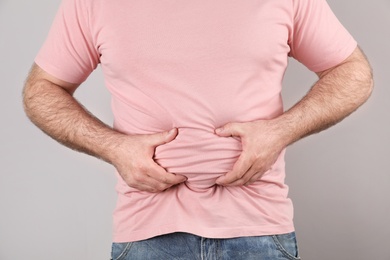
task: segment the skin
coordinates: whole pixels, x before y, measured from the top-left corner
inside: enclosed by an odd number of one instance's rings
[[[150,135],[129,135],[121,133],[106,125],[86,110],[73,96],[79,85],[62,81],[52,76],[34,64],[28,77],[23,92],[23,102],[26,113],[33,123],[54,139],[72,149],[83,152],[104,160],[114,166],[128,185],[139,190],[155,193],[163,191],[187,180],[185,176],[170,173],[156,163],[153,159],[155,148],[173,140],[178,133],[177,129]],[[304,97],[290,109],[278,117],[270,120],[261,120],[243,123],[232,122],[215,130],[217,136],[229,138],[233,136],[241,139],[243,151],[231,171],[217,179],[216,184],[224,186],[248,185],[259,179],[272,166],[283,149],[289,145],[304,137],[321,131],[337,123],[354,111],[367,100],[372,91],[373,85],[372,72],[369,64],[361,50],[357,48],[346,60],[334,67],[318,73],[319,79]]]
[[[242,153],[232,170],[225,175],[217,179],[217,184],[226,186],[243,185],[251,184],[262,176],[274,163],[283,149],[289,145],[307,136],[324,130],[337,123],[352,113],[368,99],[373,89],[373,79],[371,67],[360,48],[356,48],[354,52],[345,60],[333,68],[317,73],[319,79],[304,97],[290,109],[275,119],[258,121],[246,123],[230,123],[216,130],[216,134],[220,136],[235,136],[241,138],[243,149]]]

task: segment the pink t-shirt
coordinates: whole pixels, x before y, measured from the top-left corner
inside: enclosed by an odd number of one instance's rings
[[[176,126],[180,131],[175,140],[156,149],[155,160],[168,171],[188,176],[187,182],[156,194],[139,191],[126,185],[119,175],[117,184],[118,200],[114,215],[114,242],[125,242],[141,240],[162,234],[180,231],[215,238],[277,234],[293,231],[293,207],[288,195],[288,186],[284,183],[285,175],[284,150],[273,166],[260,180],[249,186],[225,187],[215,185],[215,179],[230,170],[242,151],[240,140],[236,138],[222,138],[214,134],[214,129],[230,122],[244,122],[262,119],[271,119],[283,113],[281,93],[283,77],[288,63],[288,55],[293,57],[315,72],[327,69],[338,64],[348,57],[356,47],[356,42],[335,17],[325,0],[199,0],[195,1],[153,0],[119,0],[115,1],[93,0],[64,0],[60,8],[48,37],[35,60],[40,67],[57,78],[73,83],[82,83],[99,63],[105,76],[105,83],[112,95],[112,105],[115,129],[130,134],[149,134],[169,130]]]

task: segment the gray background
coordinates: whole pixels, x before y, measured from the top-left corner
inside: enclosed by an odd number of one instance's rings
[[[21,92],[23,82],[33,60],[46,35],[60,0],[39,0],[33,1],[11,0],[0,0],[0,75],[2,92],[0,96],[0,166],[0,260],[38,259],[73,260],[85,259],[92,260],[109,259],[111,240],[111,215],[115,202],[113,167],[91,157],[68,150],[43,134],[28,121],[22,109]],[[287,155],[287,182],[290,186],[290,194],[295,204],[295,221],[301,255],[304,259],[322,260],[327,259],[390,260],[390,239],[390,185],[389,166],[390,126],[388,114],[390,110],[388,76],[390,72],[390,0],[365,1],[347,0],[329,0],[331,7],[342,22],[358,41],[374,66],[376,87],[370,100],[354,114],[338,125],[327,131],[298,142],[289,148]],[[77,92],[77,98],[106,123],[111,123],[110,98],[103,85],[101,72],[99,68]],[[284,96],[287,108],[297,101],[316,79],[315,75],[296,62],[292,60],[285,79]]]

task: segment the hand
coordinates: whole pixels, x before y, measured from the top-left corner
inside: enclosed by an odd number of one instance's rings
[[[251,184],[260,178],[264,173],[270,169],[277,159],[281,152],[287,145],[282,134],[283,129],[280,129],[274,121],[270,120],[262,120],[258,121],[243,123],[229,123],[222,127],[215,130],[215,132],[218,136],[225,137],[240,137],[243,151],[234,165],[232,170],[228,172],[223,176],[219,177],[216,181],[217,185],[228,186],[232,186],[247,185]]]
[[[165,144],[174,140],[178,133],[177,129],[175,128],[171,130],[172,131],[146,135],[136,135],[124,136],[117,148],[115,152],[115,159],[113,163],[116,168],[123,179],[128,185],[141,191],[153,192],[154,193],[163,191],[174,185],[181,183],[188,179],[184,176],[170,173],[156,163],[153,159],[156,147]]]

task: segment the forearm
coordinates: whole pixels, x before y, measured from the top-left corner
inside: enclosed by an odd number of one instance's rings
[[[357,50],[354,55],[351,55],[350,59],[336,67],[320,74],[320,78],[302,100],[301,100],[290,109],[276,119],[278,127],[283,133],[284,140],[286,146],[308,135],[322,131],[337,123],[349,115],[365,102],[370,95],[373,87],[372,72],[367,60],[361,52]]]
[[[111,163],[110,151],[114,149],[116,144],[119,144],[122,134],[113,130],[91,114],[83,107],[76,100],[69,92],[45,79],[31,80],[27,82],[23,94],[23,100],[26,113],[32,122],[47,134],[59,142],[72,149],[89,154],[102,159]]]
[[[68,147],[100,158],[112,164],[117,170],[126,184],[141,191],[160,192],[185,181],[187,177],[177,174],[169,173],[154,161],[154,151],[157,146],[165,144],[174,140],[177,134],[177,129],[148,135],[129,135],[118,132],[106,125],[90,113],[72,96],[79,85],[63,81],[47,73],[38,66],[34,64],[25,85],[23,94],[24,108],[30,120],[51,137]]]

